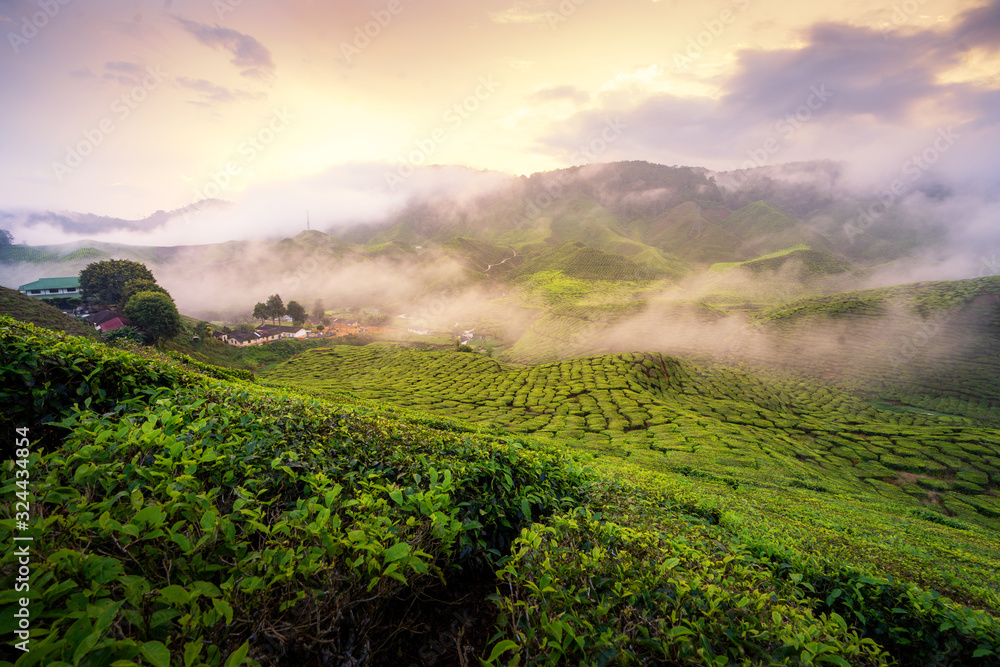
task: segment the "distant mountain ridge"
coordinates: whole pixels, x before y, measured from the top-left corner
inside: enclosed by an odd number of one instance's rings
[[[137,246],[91,241],[54,245],[0,247],[0,277],[9,287],[47,275],[74,275],[90,262],[116,257],[145,262],[184,301],[184,290],[177,284],[197,276],[213,286],[227,308],[247,300],[241,293],[294,293],[294,298],[311,299],[328,294],[357,303],[384,298],[386,303],[406,303],[429,293],[474,284],[495,284],[502,292],[504,283],[525,278],[535,266],[583,280],[605,275],[612,280],[678,281],[718,265],[736,265],[753,280],[787,274],[810,282],[822,276],[841,275],[825,289],[854,289],[862,285],[853,279],[937,251],[944,233],[933,221],[898,207],[889,210],[859,236],[844,233],[863,203],[843,195],[841,166],[831,162],[804,163],[737,172],[717,172],[695,167],[674,167],[634,161],[582,166],[519,177],[505,177],[474,193],[440,188],[432,194],[413,196],[409,202],[377,223],[304,231],[277,241],[234,240],[223,243],[181,246]],[[155,213],[146,222],[158,224],[185,211]],[[72,224],[98,225],[98,218],[77,217]]]

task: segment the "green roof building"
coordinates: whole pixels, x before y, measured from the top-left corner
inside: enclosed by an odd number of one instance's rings
[[[55,300],[80,297],[82,293],[80,288],[79,277],[60,277],[56,278],[44,278],[22,285],[18,288],[19,292],[28,296],[44,300]]]

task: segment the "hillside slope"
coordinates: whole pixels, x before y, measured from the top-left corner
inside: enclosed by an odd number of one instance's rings
[[[32,659],[97,664],[143,660],[156,664],[242,664],[245,656],[265,665],[299,663],[405,664],[432,659],[456,663],[482,657],[485,664],[849,664],[854,665],[993,664],[1000,645],[996,588],[990,583],[999,569],[996,535],[973,525],[928,520],[897,505],[800,488],[757,489],[687,473],[652,473],[614,458],[593,460],[587,473],[558,446],[394,408],[338,399],[330,402],[284,390],[213,380],[192,371],[0,319],[0,351],[33,361],[30,368],[0,367],[5,403],[18,408],[3,415],[3,429],[28,428],[33,506],[30,531],[37,543],[33,582],[59,581],[36,590]],[[84,391],[93,400],[78,404],[52,393],[35,396],[23,380],[25,374]],[[7,540],[0,561],[4,585],[12,585],[17,555]],[[9,633],[17,599],[0,599],[2,631]],[[916,580],[907,575],[925,564],[921,549],[937,552],[939,563]],[[43,449],[33,435],[47,417],[53,437]],[[8,475],[2,503],[12,505],[16,478]],[[899,535],[893,555],[883,545],[888,534]]]
[[[758,363],[780,368],[795,368],[863,392],[875,393],[904,406],[915,406],[924,410],[976,416],[995,427],[1000,421],[997,415],[1000,408],[1000,276],[967,280],[920,283],[809,298],[760,312],[758,320],[775,343],[752,354]],[[789,350],[809,351],[805,354],[789,355]]]
[[[93,337],[97,336],[94,328],[82,320],[65,315],[57,308],[51,305],[24,295],[16,290],[0,287],[0,315],[7,315],[17,320],[34,324],[38,326],[78,336]]]

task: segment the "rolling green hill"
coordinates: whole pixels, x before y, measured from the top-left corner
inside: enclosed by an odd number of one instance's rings
[[[525,262],[511,273],[514,278],[546,271],[560,271],[568,277],[586,280],[611,280],[634,281],[650,279],[655,276],[627,258],[620,255],[607,253],[579,242],[572,242],[562,244],[540,254]]]
[[[718,225],[718,220],[710,220],[702,213],[702,208],[693,202],[687,202],[665,213],[651,223],[645,233],[648,242],[695,263],[709,263],[729,260],[743,257],[741,251],[742,239]]]
[[[743,240],[743,248],[752,256],[768,253],[799,244],[809,245],[813,250],[832,251],[834,246],[823,236],[799,221],[779,211],[765,202],[759,201],[743,207],[721,222],[720,226]]]
[[[811,298],[760,312],[759,319],[776,342],[774,347],[762,353],[757,362],[774,367],[797,367],[817,377],[822,377],[859,391],[877,394],[903,408],[974,416],[996,426],[1000,397],[1000,276],[968,280],[920,283]],[[810,350],[794,359],[781,350]]]
[[[787,277],[805,283],[817,278],[849,272],[854,268],[853,264],[828,252],[814,250],[803,244],[795,246],[744,262],[718,263],[710,267],[712,271],[722,271],[737,267],[741,267],[756,276],[767,273],[777,273],[789,265],[796,270]]]
[[[137,665],[440,664],[523,665],[1000,665],[1000,277],[856,289],[877,270],[902,267],[937,237],[930,222],[894,209],[852,244],[841,229],[859,203],[837,200],[822,188],[799,192],[767,178],[741,194],[721,189],[707,170],[628,162],[580,167],[514,179],[480,197],[416,199],[383,222],[332,233],[306,231],[282,240],[161,248],[92,243],[0,249],[0,263],[75,271],[92,260],[124,256],[196,281],[214,299],[275,292],[308,305],[321,296],[332,319],[380,311],[389,327],[356,340],[286,341],[245,349],[180,335],[161,350],[128,351],[100,344],[87,326],[5,288],[0,291],[0,435],[7,446],[0,522],[9,533],[32,533],[32,652],[24,657],[0,648],[0,664]],[[0,549],[0,584],[12,592],[19,558],[10,539]],[[0,631],[12,637],[20,598],[0,595]],[[18,493],[31,500],[30,529],[16,524]]]
[[[276,370],[307,393],[216,380],[179,366],[52,334],[0,317],[0,350],[31,363],[0,367],[4,433],[27,427],[35,507],[31,530],[40,548],[32,565],[38,586],[33,657],[105,664],[118,660],[239,665],[244,655],[266,665],[323,660],[361,664],[408,664],[428,656],[430,641],[448,632],[453,644],[433,649],[438,660],[482,658],[486,664],[839,664],[862,665],[993,664],[1000,645],[997,574],[1000,570],[990,475],[997,434],[945,416],[917,426],[838,393],[773,379],[652,355],[593,358],[517,370],[473,354],[408,352],[381,346],[308,353]],[[86,404],[59,393],[37,393],[22,380],[28,375],[91,398]],[[410,394],[419,412],[347,395]],[[0,571],[12,579],[16,557],[10,540],[3,547]],[[481,426],[436,416],[445,410],[481,421]],[[5,633],[18,601],[2,600]],[[608,437],[575,445],[574,431]],[[8,476],[3,498],[14,498],[14,475]]]
[[[747,529],[760,548],[771,550],[779,534],[827,560],[863,551],[879,575],[919,582],[932,589],[965,599],[975,590],[993,600],[999,583],[988,568],[964,575],[961,566],[940,571],[942,556],[950,547],[931,548],[921,523],[980,532],[988,542],[995,540],[1000,507],[995,488],[1000,443],[994,430],[973,427],[960,417],[918,415],[881,410],[846,393],[791,377],[769,376],[701,366],[652,354],[585,358],[519,369],[476,356],[371,348],[338,348],[309,354],[276,368],[270,377],[318,391],[347,392],[440,415],[464,417],[486,427],[529,434],[597,454],[605,466],[620,475],[667,474],[722,484],[731,490],[732,502],[726,505],[731,523]],[[980,590],[984,575],[993,581]]]
[[[441,249],[450,256],[462,262],[470,272],[484,276],[488,275],[494,278],[510,275],[514,271],[521,260],[512,248],[485,242],[458,237],[442,244]]]
[[[92,326],[81,320],[65,315],[57,308],[51,305],[24,295],[16,290],[0,287],[0,315],[7,315],[19,321],[31,323],[37,326],[78,336],[94,338],[98,335]]]
[[[342,347],[313,352],[274,368],[267,377],[318,389],[335,389],[436,414],[455,416],[504,430],[558,439],[573,447],[613,454],[627,453],[654,470],[691,468],[739,483],[820,486],[831,493],[913,495],[913,509],[929,503],[946,513],[995,529],[992,519],[1000,517],[1000,457],[1000,441],[994,432],[972,426],[960,417],[883,411],[845,392],[792,378],[772,377],[698,366],[655,355],[625,355],[577,359],[527,368],[509,367],[492,360],[451,353],[419,352],[371,346],[365,349]],[[970,514],[962,514],[948,503],[958,507],[981,506]],[[970,474],[986,486],[967,484]],[[970,451],[961,452],[962,443],[969,443]],[[885,487],[887,479],[899,487]]]

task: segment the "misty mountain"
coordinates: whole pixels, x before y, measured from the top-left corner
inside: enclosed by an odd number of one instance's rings
[[[665,281],[666,285],[692,277],[712,293],[741,294],[726,303],[753,302],[756,294],[785,290],[797,297],[925,279],[948,279],[978,276],[976,264],[950,257],[957,232],[944,226],[934,207],[901,205],[879,208],[858,198],[844,182],[840,165],[830,162],[801,163],[736,172],[716,172],[694,167],[670,167],[641,161],[589,165],[519,177],[431,167],[413,177],[422,183],[371,223],[325,225],[326,231],[300,230],[306,219],[290,224],[293,214],[283,214],[264,227],[283,231],[276,240],[233,240],[221,243],[150,246],[90,241],[38,246],[17,245],[0,249],[0,282],[11,288],[44,276],[74,275],[90,262],[121,257],[146,263],[186,310],[197,312],[242,310],[275,291],[300,300],[326,298],[352,304],[378,303],[407,309],[433,294],[473,286],[489,295],[543,271],[586,280]],[[202,211],[159,212],[140,221],[113,220],[87,215],[39,214],[31,220],[70,232],[167,226],[189,217],[192,225],[215,211],[252,216],[255,212],[214,201]],[[372,173],[368,169],[361,180],[369,192]]]
[[[45,226],[53,228],[66,235],[89,235],[96,236],[118,231],[145,233],[168,225],[171,221],[196,215],[205,211],[224,209],[233,204],[217,199],[207,199],[178,209],[168,210],[158,210],[142,219],[132,220],[89,213],[42,211],[0,211],[0,228],[23,226]]]
[[[858,219],[873,203],[858,199],[842,181],[840,165],[830,162],[803,163],[736,172],[716,172],[692,167],[670,167],[643,162],[623,162],[570,168],[514,179],[471,200],[460,193],[417,199],[379,223],[347,228],[333,227],[326,231],[348,242],[368,244],[396,241],[412,245],[440,244],[457,237],[510,246],[528,254],[573,241],[650,264],[683,262],[695,267],[721,262],[744,261],[800,244],[867,266],[891,261],[939,244],[942,234],[939,223],[927,213],[900,206],[877,209],[876,215]]]

